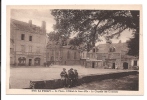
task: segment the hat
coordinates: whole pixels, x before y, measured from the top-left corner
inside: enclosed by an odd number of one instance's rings
[[[77,71],[75,68],[74,71]]]
[[[73,68],[69,69],[72,70],[73,70]]]
[[[66,70],[64,67],[63,70]]]

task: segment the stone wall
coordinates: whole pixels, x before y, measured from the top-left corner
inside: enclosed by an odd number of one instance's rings
[[[90,82],[99,80],[100,81],[106,79],[114,79],[130,75],[133,75],[138,74],[138,71],[129,71],[127,72],[119,72],[115,73],[103,74],[92,75],[84,76],[80,76],[78,80],[78,85],[80,85],[84,83],[88,83]],[[30,81],[30,87],[27,89],[31,88],[32,89],[52,89],[63,88],[62,82],[61,79],[54,79],[56,80],[51,80],[37,81]]]

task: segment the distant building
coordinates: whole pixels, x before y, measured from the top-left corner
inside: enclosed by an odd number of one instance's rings
[[[44,64],[46,58],[45,58],[46,40],[46,22],[43,21],[41,27],[34,25],[33,26],[31,19],[28,23],[20,21],[13,19],[11,19],[10,26],[10,63],[11,65],[22,66],[36,66],[43,65],[43,62]]]
[[[87,48],[85,44],[81,44],[80,47],[80,63],[83,67],[84,66],[86,65],[87,53]]]
[[[86,62],[85,64],[87,57],[87,50],[82,50],[80,53],[80,61],[82,66],[85,66]]]
[[[121,43],[121,41],[118,43],[113,43],[109,41],[108,40],[106,44],[101,44],[95,47],[90,51],[88,52],[87,56],[86,65],[85,65],[86,67],[99,68],[103,68],[120,69],[132,69],[137,66],[139,65],[138,62],[138,57],[132,56],[127,55],[128,50],[129,50],[127,46],[127,43]]]
[[[80,52],[78,48],[79,47],[73,46],[68,44],[67,39],[66,43],[62,44],[61,40],[60,42],[52,41],[49,40],[47,47],[46,53],[47,63],[48,65],[52,64],[63,65],[80,65]]]

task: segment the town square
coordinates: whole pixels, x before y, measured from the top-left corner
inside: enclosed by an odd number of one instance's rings
[[[80,89],[80,88],[84,89],[84,85],[90,89],[117,89],[117,87],[109,88],[113,86],[113,79],[119,83],[115,83],[121,86],[121,82],[123,87],[119,89],[132,90],[138,90],[139,76],[138,78],[139,72],[139,21],[140,15],[139,11],[127,10],[84,10],[64,9],[66,10],[58,9],[47,9],[43,10],[33,9],[11,9],[10,14],[11,15],[10,22],[10,57],[9,62],[10,66],[9,85],[9,89],[30,89],[34,88],[45,89],[64,89],[71,88]],[[104,84],[98,82],[105,82],[107,88],[100,88],[100,84]],[[131,80],[131,77],[133,81],[129,85],[134,87],[128,88],[128,84]],[[95,88],[91,88],[95,85],[96,84]],[[120,81],[124,79],[123,83]],[[107,82],[107,79],[111,84]],[[97,82],[99,83],[91,83],[93,82]]]

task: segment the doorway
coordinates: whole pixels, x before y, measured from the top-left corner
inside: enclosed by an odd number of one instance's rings
[[[35,66],[39,66],[40,64],[40,58],[35,58],[34,60],[34,64]]]
[[[29,59],[29,66],[33,65],[32,64],[32,59]]]
[[[137,61],[134,61],[134,66],[137,66]]]
[[[112,69],[115,69],[115,63],[112,64]]]
[[[92,68],[94,68],[95,64],[96,63],[92,62]]]
[[[51,61],[54,61],[54,56],[51,56]]]
[[[64,63],[66,66],[66,61]]]
[[[128,69],[128,64],[129,63],[125,62],[123,64],[123,69]]]

